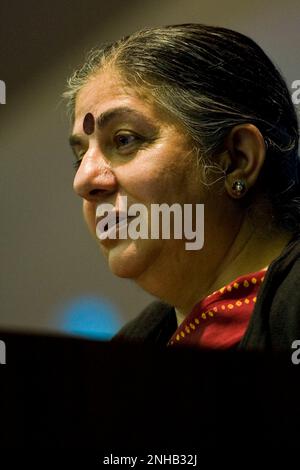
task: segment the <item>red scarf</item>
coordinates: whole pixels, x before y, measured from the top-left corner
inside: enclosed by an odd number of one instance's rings
[[[254,308],[259,288],[264,279],[267,267],[255,273],[250,273],[239,277],[227,285],[209,295],[196,304],[193,308],[191,312],[184,320],[175,332],[169,341],[167,346],[184,345],[194,346],[203,348],[226,349],[238,344],[242,338],[247,328],[252,313]]]

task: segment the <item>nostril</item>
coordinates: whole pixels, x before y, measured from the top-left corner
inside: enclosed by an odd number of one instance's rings
[[[90,195],[96,195],[100,193],[100,194],[106,191],[103,189],[94,189],[90,191]]]
[[[98,193],[100,191],[97,189],[92,190],[90,191],[90,195],[94,195]]]
[[[101,188],[97,187],[93,189],[92,189],[88,192],[88,196],[92,198],[93,198],[105,195],[111,194],[115,192],[115,188]]]

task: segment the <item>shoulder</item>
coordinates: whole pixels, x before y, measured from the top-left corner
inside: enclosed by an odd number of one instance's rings
[[[276,302],[282,309],[286,309],[292,307],[297,299],[300,299],[300,238],[296,237],[286,248],[281,255],[273,264],[272,269],[270,269],[270,281],[268,284],[269,289],[268,296],[272,299],[272,303]],[[298,309],[300,304],[297,301]]]
[[[134,319],[129,322],[113,337],[111,341],[116,342],[134,341],[155,343],[165,345],[177,327],[177,322],[174,308],[170,305],[160,301],[155,301],[150,304]]]
[[[273,294],[273,298],[270,311],[270,327],[272,336],[274,343],[279,337],[282,344],[283,341],[285,347],[291,347],[292,342],[296,339],[300,339],[300,256],[298,256],[289,267],[285,273],[285,274],[280,285]]]
[[[256,306],[251,319],[247,330],[240,344],[241,348],[276,349],[290,349],[292,342],[296,339],[300,339],[300,241],[299,237],[295,237],[288,245],[277,259],[272,262],[265,277],[265,280],[259,293]]]

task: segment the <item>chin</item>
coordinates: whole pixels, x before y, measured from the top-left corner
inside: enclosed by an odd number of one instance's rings
[[[119,277],[133,279],[139,276],[144,269],[138,255],[137,251],[132,242],[124,247],[124,242],[123,242],[109,250],[107,259],[109,268],[113,274]]]
[[[105,248],[106,256],[109,268],[113,274],[121,278],[136,279],[144,273],[152,263],[154,255],[153,250],[149,249],[150,247],[145,244],[130,240],[119,240],[115,245],[109,248]]]

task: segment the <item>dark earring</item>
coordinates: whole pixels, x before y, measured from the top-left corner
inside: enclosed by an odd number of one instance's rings
[[[243,195],[245,193],[246,189],[246,183],[242,180],[237,180],[233,182],[232,186],[232,190],[235,196],[239,197]]]

